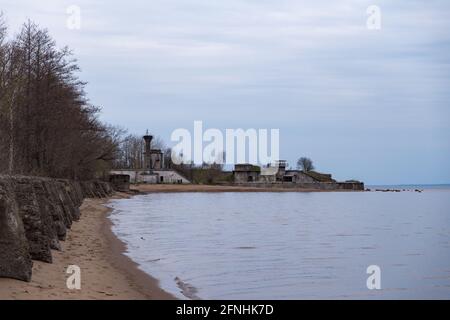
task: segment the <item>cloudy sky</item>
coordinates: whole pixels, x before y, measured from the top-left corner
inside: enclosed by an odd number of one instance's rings
[[[0,8],[5,14],[12,34],[18,32],[21,24],[28,18],[47,28],[60,46],[70,45],[82,68],[80,77],[89,82],[87,90],[92,103],[103,107],[102,120],[128,128],[132,133],[143,133],[147,128],[170,144],[170,135],[175,128],[193,129],[193,120],[203,120],[205,128],[280,128],[281,154],[292,166],[300,155],[310,156],[320,171],[329,172],[339,179],[358,178],[370,184],[422,183],[450,183],[450,18],[450,2],[418,0],[391,1],[375,0],[310,1],[292,0],[153,0],[146,1],[60,0],[37,1],[1,0]],[[368,7],[374,4],[381,8],[381,30],[369,30],[366,24]],[[81,8],[81,27],[78,31],[67,28],[67,9],[71,4]]]

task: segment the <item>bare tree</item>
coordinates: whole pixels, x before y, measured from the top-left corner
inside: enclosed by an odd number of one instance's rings
[[[305,172],[311,171],[315,169],[313,163],[311,159],[306,157],[302,157],[298,159],[297,163],[297,167],[299,170],[303,170]]]
[[[82,179],[87,179],[100,175],[111,167],[118,154],[118,147],[125,132],[121,129],[103,124],[97,119],[101,108],[90,105],[84,91],[85,83],[79,80],[76,74],[79,69],[68,48],[59,49],[47,31],[30,21],[24,24],[18,35],[13,40],[8,40],[6,27],[0,14],[0,172]]]
[[[15,142],[14,138],[15,124],[15,104],[17,95],[20,88],[22,77],[21,78],[22,71],[17,49],[14,42],[6,42],[7,29],[1,12],[0,15],[0,123],[3,115],[3,121],[8,125],[4,127],[9,129],[2,136],[8,139],[8,141],[3,141],[4,146],[3,149],[8,145],[8,168],[7,172],[11,175],[14,171],[14,164]],[[0,129],[0,133],[5,130]],[[0,148],[2,142],[0,140]]]

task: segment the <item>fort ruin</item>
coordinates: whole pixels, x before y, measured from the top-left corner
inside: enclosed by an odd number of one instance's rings
[[[234,181],[235,185],[245,186],[264,187],[299,188],[323,190],[351,190],[360,191],[364,190],[364,183],[357,181],[351,181],[339,182],[333,179],[331,174],[325,174],[314,171],[309,171],[293,170],[287,169],[287,162],[284,160],[280,160],[273,164],[276,170],[262,170],[261,167],[250,164],[236,164],[233,173]],[[273,174],[266,174],[266,172],[277,172]]]
[[[171,169],[166,168],[164,161],[164,155],[161,149],[152,149],[153,136],[148,134],[148,131],[147,134],[143,136],[145,143],[143,152],[144,154],[144,164],[143,168],[137,169],[117,169],[110,171],[110,181],[115,183],[123,188],[129,183],[166,184],[190,184],[189,180],[176,171]]]

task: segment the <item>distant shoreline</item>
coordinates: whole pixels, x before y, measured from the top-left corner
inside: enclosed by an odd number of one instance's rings
[[[265,187],[236,186],[207,185],[192,184],[141,184],[137,185],[132,185],[131,190],[142,194],[153,193],[160,193],[199,192],[365,192],[362,190],[328,190],[308,188],[295,188]]]

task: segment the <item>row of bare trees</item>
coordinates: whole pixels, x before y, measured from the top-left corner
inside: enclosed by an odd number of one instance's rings
[[[30,21],[24,24],[18,35],[9,39],[4,21],[0,14],[0,173],[35,175],[81,179],[88,179],[108,170],[116,156],[118,144],[123,132],[113,127],[101,123],[98,118],[99,108],[91,105],[87,100],[84,90],[85,83],[79,80],[76,75],[79,69],[68,48],[59,49],[47,31]]]

